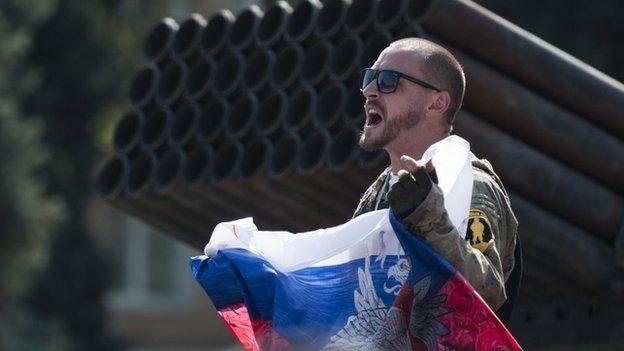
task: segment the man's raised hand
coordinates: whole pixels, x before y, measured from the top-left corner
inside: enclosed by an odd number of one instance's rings
[[[397,173],[399,180],[392,187],[388,193],[387,197],[390,207],[397,217],[403,219],[417,208],[425,199],[429,193],[433,184],[433,182],[428,174],[434,172],[434,167],[431,160],[425,164],[421,164],[407,155],[403,155],[400,159],[402,168]]]

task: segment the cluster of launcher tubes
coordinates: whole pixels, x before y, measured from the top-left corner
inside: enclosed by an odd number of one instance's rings
[[[618,234],[624,220],[624,123],[620,123],[624,104],[622,85],[467,0],[302,0],[295,7],[278,0],[264,10],[253,4],[235,15],[224,9],[207,18],[194,13],[179,24],[166,17],[154,27],[145,42],[146,65],[136,75],[129,89],[130,111],[118,121],[114,136],[114,154],[101,166],[96,179],[99,194],[114,206],[194,246],[203,247],[216,223],[251,215],[263,229],[306,230],[342,223],[349,218],[361,193],[388,162],[383,152],[365,152],[356,145],[364,118],[363,98],[358,88],[360,69],[371,66],[381,51],[392,41],[405,37],[423,37],[442,44],[458,58],[466,70],[468,85],[463,107],[457,117],[455,132],[470,141],[475,154],[489,159],[508,186],[524,243],[526,268],[523,292],[526,296],[550,297],[572,290],[584,296],[602,289],[617,262]]]

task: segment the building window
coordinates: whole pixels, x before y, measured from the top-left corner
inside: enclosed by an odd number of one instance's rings
[[[117,211],[99,201],[94,207],[91,218],[96,235],[101,243],[111,267],[113,278],[113,286],[110,290],[107,298],[110,309],[127,311],[134,310],[156,311],[161,310],[178,310],[192,305],[192,290],[194,282],[188,263],[191,256],[199,254],[198,251],[152,228],[138,219],[128,216]]]

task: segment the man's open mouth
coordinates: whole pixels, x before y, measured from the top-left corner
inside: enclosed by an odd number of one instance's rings
[[[367,114],[366,127],[373,127],[379,125],[383,120],[383,118],[381,114],[377,112],[378,111],[374,109],[370,109]]]
[[[373,115],[369,115],[368,123],[366,124],[369,126],[374,126],[382,122],[382,117],[378,114],[371,114]]]

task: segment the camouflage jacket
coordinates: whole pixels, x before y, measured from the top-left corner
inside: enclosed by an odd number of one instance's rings
[[[467,234],[465,240],[460,236],[448,217],[444,205],[441,189],[435,184],[423,202],[402,221],[409,230],[424,237],[426,241],[449,261],[472,285],[495,312],[506,301],[505,283],[514,266],[514,253],[518,223],[511,209],[509,198],[500,180],[487,160],[480,160],[473,156],[473,166],[474,182]],[[390,168],[387,168],[364,193],[355,212],[354,217],[363,213],[389,207],[386,197],[389,187]]]

